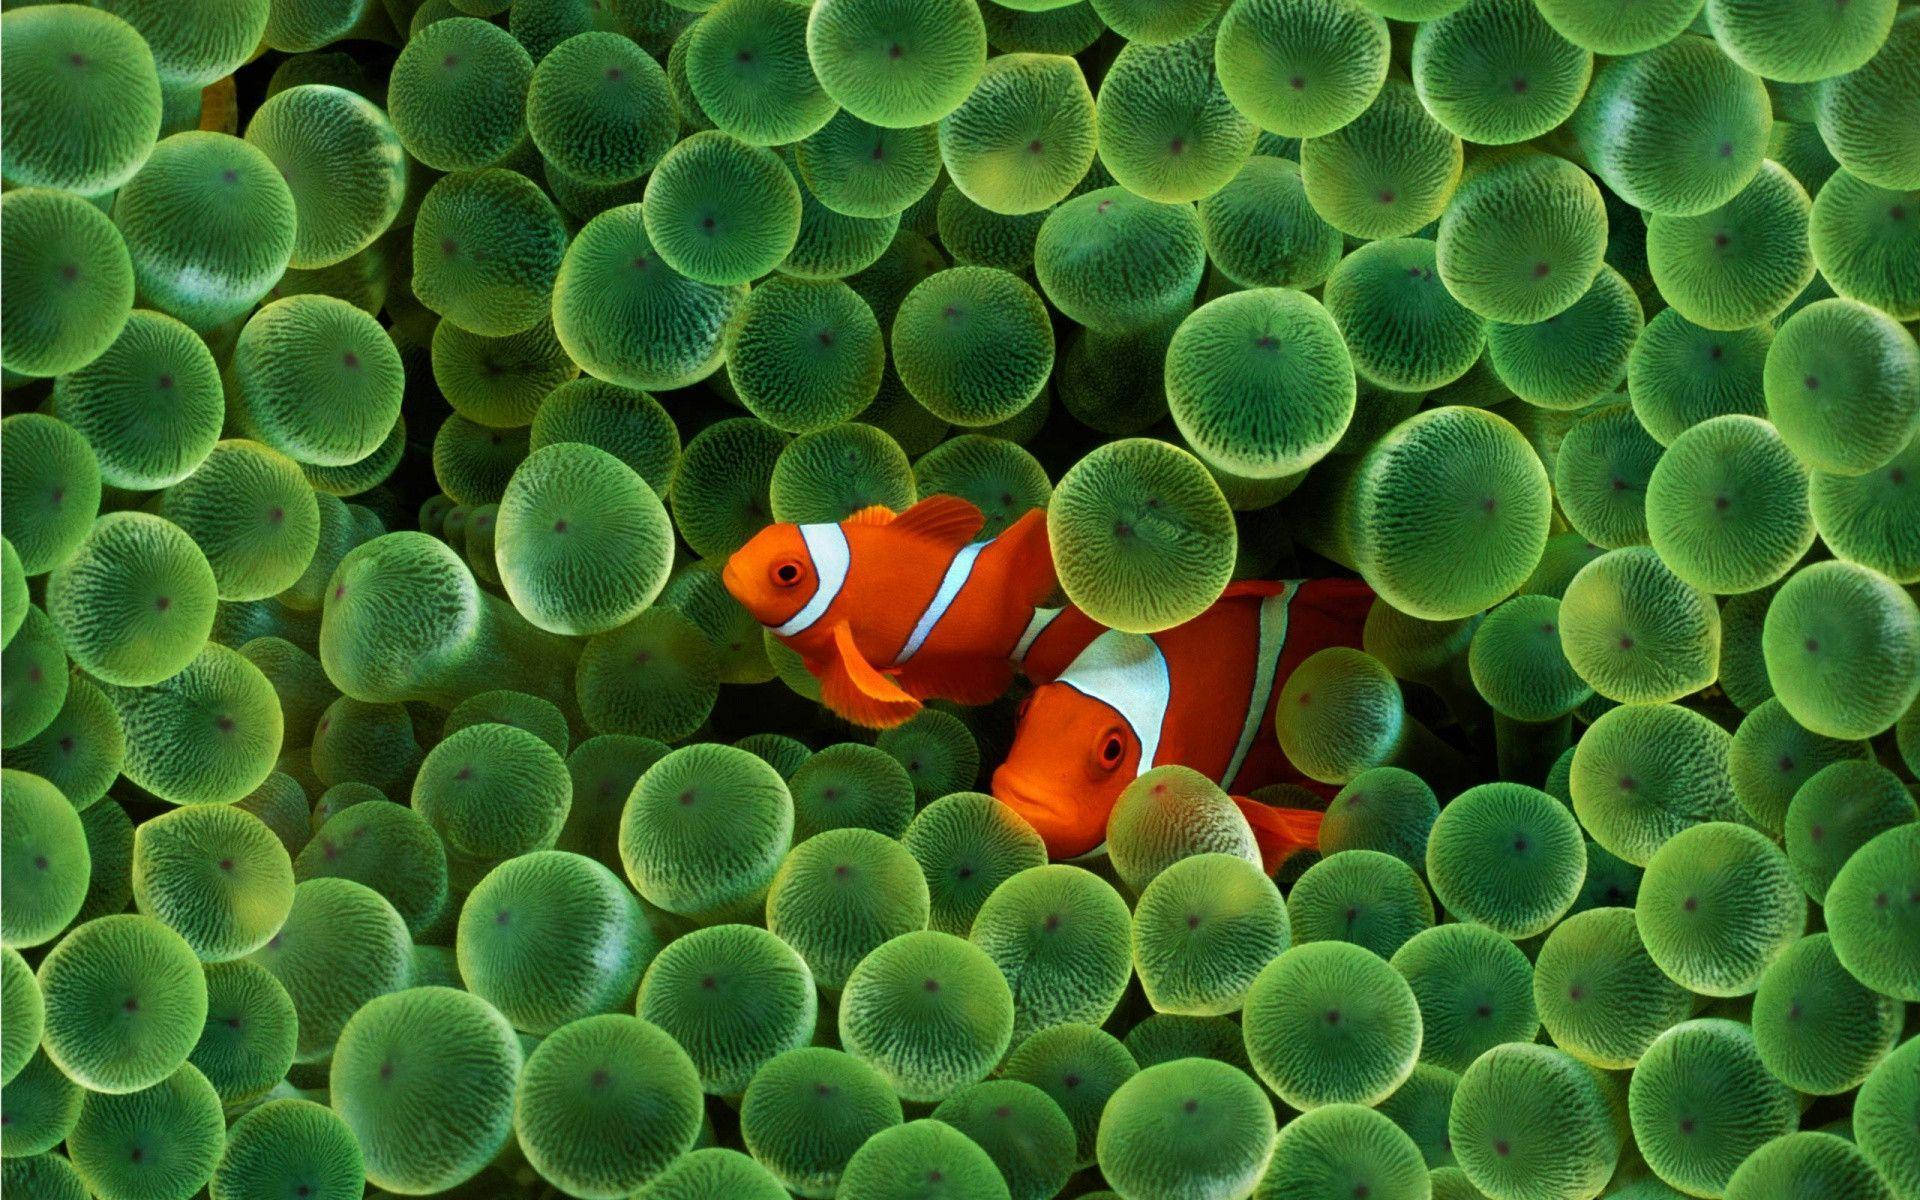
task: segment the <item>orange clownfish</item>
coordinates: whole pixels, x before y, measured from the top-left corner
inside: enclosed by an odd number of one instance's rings
[[[925,499],[899,514],[872,506],[837,524],[779,524],[763,529],[729,559],[722,573],[727,589],[752,615],[800,656],[821,685],[822,700],[832,711],[860,725],[881,729],[907,721],[929,697],[981,705],[998,697],[1012,681],[1012,651],[1056,585],[1043,510],[1029,511],[993,540],[974,542],[985,520],[978,507],[958,497],[943,495]]]
[[[1311,784],[1287,762],[1274,731],[1274,705],[1291,670],[1312,653],[1333,645],[1358,646],[1374,593],[1358,579],[1234,583],[1213,606],[1189,622],[1149,636],[1102,629],[1071,608],[1030,632],[1021,648],[1024,669],[1039,685],[1021,707],[1011,751],[992,779],[992,793],[1020,813],[1041,834],[1053,858],[1071,858],[1096,850],[1105,840],[1108,817],[1124,786],[1152,767],[1176,764],[1193,768],[1225,787],[1248,817],[1270,870],[1292,850],[1316,846],[1321,812],[1270,806],[1245,797],[1259,787],[1286,782]]]

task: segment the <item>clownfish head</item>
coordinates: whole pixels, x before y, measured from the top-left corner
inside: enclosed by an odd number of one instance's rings
[[[796,620],[821,591],[822,569],[816,562],[814,541],[800,525],[778,524],[765,527],[729,558],[722,572],[723,584],[760,624],[776,630]],[[844,562],[838,578],[844,579]],[[837,590],[837,580],[827,581]],[[844,536],[837,543],[844,549]]]
[[[1141,744],[1129,722],[1115,708],[1062,682],[1043,684],[1020,707],[1013,745],[1004,764],[994,772],[991,792],[1027,820],[1042,837],[1052,858],[1071,858],[1092,850],[1105,840],[1108,817],[1122,790],[1141,772]]]

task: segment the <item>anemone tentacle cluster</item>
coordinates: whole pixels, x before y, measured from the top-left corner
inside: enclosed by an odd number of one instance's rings
[[[0,1192],[28,1200],[548,1200],[1920,1200],[1920,7],[1880,0],[0,0]]]

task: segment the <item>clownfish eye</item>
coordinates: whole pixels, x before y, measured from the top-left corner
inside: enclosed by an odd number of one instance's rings
[[[1110,731],[1106,735],[1100,748],[1100,757],[1103,765],[1110,767],[1117,766],[1124,754],[1124,741],[1118,733]]]
[[[789,560],[774,564],[769,571],[771,580],[776,587],[785,588],[794,586],[800,582],[803,575],[803,569],[799,563]]]

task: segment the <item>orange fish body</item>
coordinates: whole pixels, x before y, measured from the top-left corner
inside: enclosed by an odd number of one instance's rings
[[[867,727],[886,728],[909,720],[932,697],[979,705],[997,698],[1012,681],[1012,654],[1035,614],[1056,588],[1043,511],[1029,511],[993,540],[974,542],[985,521],[977,507],[959,497],[935,495],[896,515],[883,508],[868,508],[839,524],[775,525],[762,530],[730,558],[723,571],[724,585],[756,618],[799,656],[820,683],[823,703],[844,718]]]
[[[1112,807],[1127,784],[1152,767],[1176,764],[1196,769],[1230,791],[1248,817],[1270,868],[1293,850],[1316,845],[1320,812],[1272,807],[1244,797],[1261,787],[1279,783],[1310,783],[1286,760],[1274,732],[1274,705],[1291,670],[1315,651],[1337,645],[1358,647],[1373,592],[1357,579],[1232,584],[1214,605],[1189,622],[1149,636],[1102,629],[1071,608],[1028,635],[1022,666],[1040,685],[1022,707],[1012,749],[992,779],[992,792],[1035,826],[1055,858],[1077,857],[1102,845]]]

